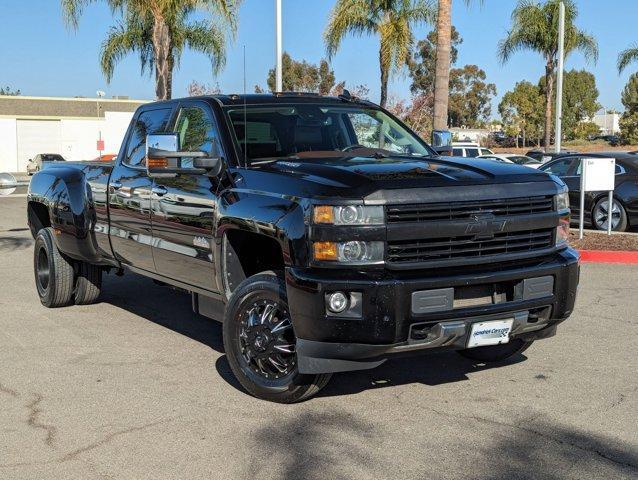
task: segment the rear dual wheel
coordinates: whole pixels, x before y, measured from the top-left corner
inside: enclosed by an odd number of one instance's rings
[[[94,303],[99,296],[101,288],[102,270],[97,266],[82,262],[76,262],[69,259],[60,252],[54,242],[52,228],[48,227],[39,231],[35,239],[34,254],[34,269],[37,292],[42,304],[49,308],[56,308],[70,305],[74,303],[78,305],[85,305]]]
[[[331,374],[305,375],[298,373],[296,350],[296,338],[289,313],[284,282],[282,278],[274,272],[264,272],[248,278],[234,291],[227,307],[223,330],[224,347],[232,371],[243,387],[251,394],[258,398],[281,403],[294,403],[310,398],[328,383]]]

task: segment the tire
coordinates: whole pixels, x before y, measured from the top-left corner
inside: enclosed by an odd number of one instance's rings
[[[461,350],[458,351],[459,354],[469,359],[486,363],[495,362],[499,362],[518,354],[521,353],[531,346],[534,341],[526,341],[519,339],[513,339],[509,342],[501,345],[486,346]]]
[[[61,254],[53,240],[53,231],[50,226],[39,231],[35,239],[34,254],[34,272],[37,291],[41,302],[45,307],[52,308],[67,306],[71,303],[74,289],[74,272],[72,264]]]
[[[95,303],[100,295],[102,283],[102,270],[100,267],[84,262],[78,262],[78,274],[75,282],[74,301],[76,305],[89,305]]]
[[[329,381],[331,374],[308,375],[299,374],[293,346],[296,340],[288,311],[285,285],[281,275],[269,271],[254,275],[243,281],[232,294],[227,307],[223,328],[223,338],[224,348],[232,371],[243,387],[252,395],[258,398],[279,403],[294,403],[308,399],[321,390]]]
[[[607,230],[607,211],[608,199],[606,196],[599,199],[596,203],[592,211],[592,226],[598,230]],[[614,198],[612,214],[613,218],[612,223],[612,230],[615,231],[623,232],[627,230],[629,225],[626,211],[621,202]]]

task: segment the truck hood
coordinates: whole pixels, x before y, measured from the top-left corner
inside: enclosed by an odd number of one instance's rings
[[[358,194],[365,194],[380,189],[396,189],[489,184],[502,183],[541,182],[550,180],[547,174],[523,166],[484,159],[472,159],[445,157],[416,157],[402,156],[382,158],[354,157],[344,157],[291,159],[279,160],[252,167],[264,171],[292,177],[312,183],[333,187],[359,190]]]

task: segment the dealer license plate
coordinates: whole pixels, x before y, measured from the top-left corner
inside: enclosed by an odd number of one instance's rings
[[[468,341],[467,348],[492,345],[504,344],[509,342],[509,337],[513,323],[513,319],[505,319],[499,320],[473,323]]]

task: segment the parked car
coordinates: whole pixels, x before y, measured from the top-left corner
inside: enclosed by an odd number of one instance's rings
[[[542,164],[540,161],[533,158],[522,155],[516,154],[509,154],[500,154],[482,155],[478,158],[485,158],[503,162],[508,163],[514,163],[527,166],[531,168],[539,168]]]
[[[621,141],[621,138],[617,135],[596,135],[591,138],[592,141],[598,140],[602,140],[608,143],[609,143],[610,146],[614,147],[620,145]]]
[[[484,161],[469,166],[467,161],[440,156],[399,120],[375,104],[344,95],[337,98],[303,94],[211,96],[145,104],[137,109],[115,163],[57,163],[32,177],[28,194],[28,222],[33,236],[35,285],[42,304],[49,307],[94,303],[100,294],[102,271],[135,272],[191,293],[194,312],[222,321],[224,348],[232,371],[245,390],[259,398],[286,403],[301,401],[317,393],[335,372],[374,368],[396,354],[455,350],[478,362],[500,361],[525,350],[533,341],[550,337],[573,310],[579,275],[578,254],[567,245],[569,215],[566,185],[554,177],[519,165]]]
[[[638,156],[629,153],[611,152],[610,153],[578,154],[566,155],[541,166],[539,170],[556,175],[568,185],[569,192],[572,222],[578,222],[580,213],[581,159],[586,158],[616,158],[616,178],[612,209],[612,230],[619,231],[625,231],[631,227],[638,225]],[[609,217],[608,192],[586,192],[584,218],[585,224],[599,230],[607,230]]]
[[[542,162],[540,163],[545,163],[565,155],[579,153],[575,151],[563,150],[559,153],[553,152],[546,152],[542,150],[530,150],[524,155]]]
[[[103,154],[93,159],[93,161],[113,161],[116,159],[117,155],[118,154],[114,154],[110,153],[112,154]]]
[[[38,154],[32,159],[28,159],[27,170],[27,174],[32,175],[37,172],[43,169],[45,164],[52,162],[58,162],[65,161],[64,157],[58,154],[45,153],[43,154]]]
[[[477,157],[483,155],[489,155],[494,153],[489,149],[482,147],[477,143],[467,142],[453,142],[453,156],[462,157]]]

